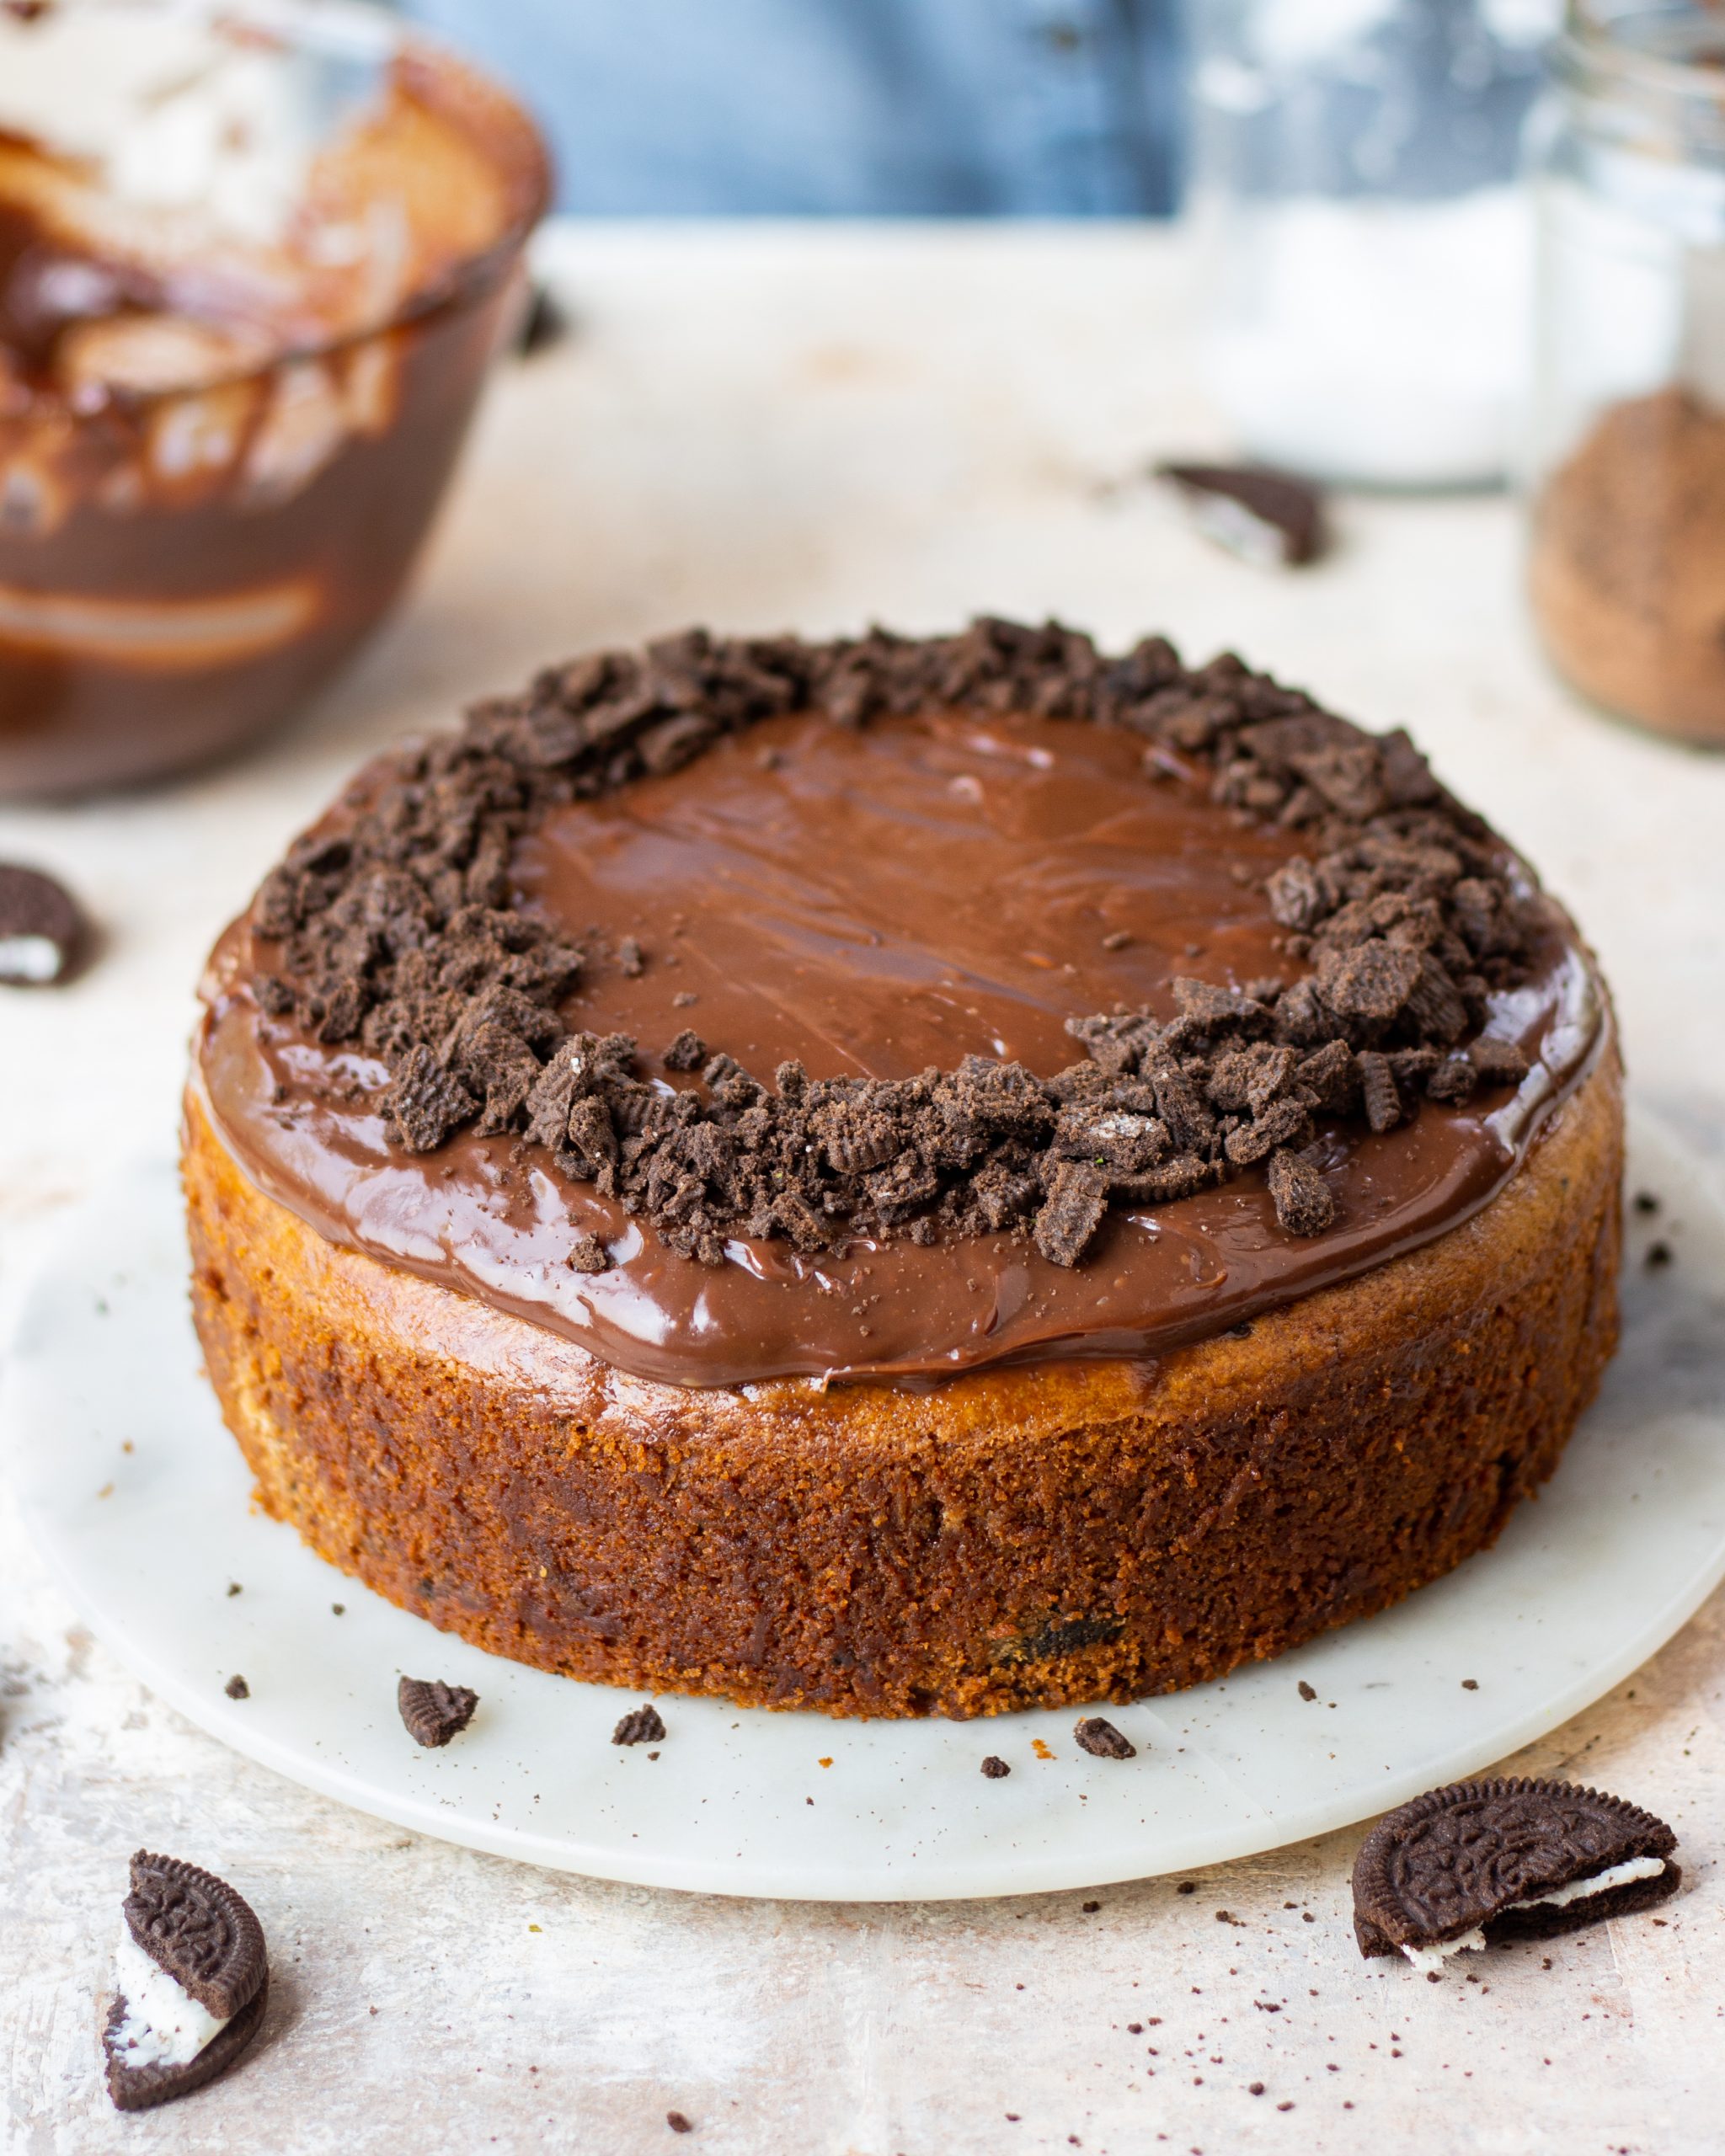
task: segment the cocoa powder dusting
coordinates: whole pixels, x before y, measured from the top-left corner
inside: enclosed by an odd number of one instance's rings
[[[1558,669],[1589,699],[1655,728],[1701,742],[1725,742],[1725,416],[1684,388],[1671,387],[1610,407],[1547,484],[1535,507],[1530,573],[1531,599],[1541,634]]]

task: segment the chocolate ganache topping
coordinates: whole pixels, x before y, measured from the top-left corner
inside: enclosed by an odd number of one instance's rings
[[[200,1076],[216,1127],[251,1177],[328,1236],[533,1319],[633,1374],[697,1386],[789,1376],[921,1378],[1036,1356],[1152,1354],[1365,1269],[1454,1226],[1501,1187],[1597,1042],[1602,1006],[1572,928],[1508,846],[1441,788],[1404,734],[1371,736],[1228,655],[1189,670],[1161,638],[1112,660],[1074,631],[984,621],[955,638],[718,641],[702,632],[542,672],[524,694],[474,706],[462,732],[381,759],[272,873],[211,962]]]

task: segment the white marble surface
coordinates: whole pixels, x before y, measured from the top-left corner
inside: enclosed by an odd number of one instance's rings
[[[28,2152],[536,2148],[963,2156],[972,2151],[1288,2150],[1715,2151],[1725,2097],[1725,1598],[1609,1699],[1513,1763],[1596,1781],[1663,1812],[1679,1829],[1690,1882],[1666,1913],[1482,1962],[1477,1981],[1429,1985],[1356,1956],[1347,1922],[1352,1832],[1198,1876],[1077,1895],[913,1908],[748,1904],[584,1883],[428,1842],[301,1794],[163,1710],[85,1637],[0,1508],[0,2148]],[[707,619],[731,628],[945,626],[973,610],[1061,611],[1114,638],[1159,625],[1198,651],[1227,642],[1373,723],[1408,722],[1450,778],[1525,846],[1589,929],[1616,986],[1636,1080],[1700,1148],[1725,1156],[1717,994],[1725,899],[1725,764],[1672,750],[1581,712],[1543,672],[1521,623],[1514,515],[1500,500],[1344,503],[1335,561],[1301,578],[1267,576],[1210,552],[1135,475],[1150,456],[1215,442],[1181,337],[1183,264],[1158,234],[1101,230],[788,232],[766,227],[560,233],[584,334],[501,382],[412,604],[348,680],[262,755],[179,787],[81,809],[0,812],[0,853],[66,872],[109,931],[103,962],[73,990],[0,1003],[0,1299],[13,1294],[44,1222],[171,1123],[199,957],[270,854],[372,741],[437,718],[465,693],[515,679],[547,654]],[[212,1865],[251,1896],[271,1937],[276,1978],[265,2036],[242,2072],[174,2111],[119,2121],[98,2080],[94,2004],[129,1850],[142,1841]]]

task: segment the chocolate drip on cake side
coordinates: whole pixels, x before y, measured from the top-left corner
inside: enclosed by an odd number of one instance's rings
[[[1265,1227],[1251,1264],[1231,1263],[1236,1301],[1277,1270],[1306,1283],[1381,1251],[1397,1202],[1377,1169],[1412,1162],[1421,1218],[1478,1203],[1514,1163],[1484,1121],[1527,1072],[1573,939],[1507,846],[1439,787],[1404,735],[1371,736],[1228,656],[1189,670],[1160,638],[1110,660],[1072,631],[985,622],[953,639],[719,642],[696,633],[637,654],[605,654],[541,675],[524,695],[475,706],[462,732],[377,765],[265,883],[216,1005],[249,974],[264,1034],[296,1039],[323,1071],[324,1117],[384,1118],[392,1159],[489,1164],[494,1184],[547,1174],[584,1221],[568,1262],[592,1294],[612,1265],[706,1273],[874,1267],[902,1245],[989,1273],[1027,1267],[1055,1324],[1050,1272],[1097,1273],[1097,1353],[1134,1328],[1122,1235],[1203,1217]],[[921,854],[921,889],[889,857],[872,894],[811,866],[822,846],[881,845],[853,805],[875,788]],[[715,955],[745,978],[769,928],[788,957],[752,1005],[727,994]],[[574,907],[646,893],[642,934],[590,933]],[[653,870],[720,861],[684,924]],[[1162,883],[1110,899],[1111,819],[1142,842],[1111,858]],[[962,878],[979,862],[992,867],[1001,920]],[[1007,889],[1016,817],[1032,891]],[[755,940],[725,951],[730,889]],[[901,1045],[967,1051],[902,1068]],[[995,850],[964,821],[985,794]]]

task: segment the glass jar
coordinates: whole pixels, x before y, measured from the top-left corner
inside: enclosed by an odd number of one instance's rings
[[[1575,1],[1554,56],[1552,89],[1530,137],[1539,211],[1539,299],[1530,479],[1530,589],[1535,618],[1551,659],[1576,689],[1610,711],[1696,743],[1725,744],[1725,19],[1706,6]]]
[[[1540,85],[1541,49],[1559,24],[1558,0],[1190,0],[1192,195],[1206,272],[1206,384],[1249,456],[1315,477],[1364,485],[1420,488],[1490,483],[1503,477],[1525,404],[1530,323],[1531,214],[1520,176],[1522,129]]]

